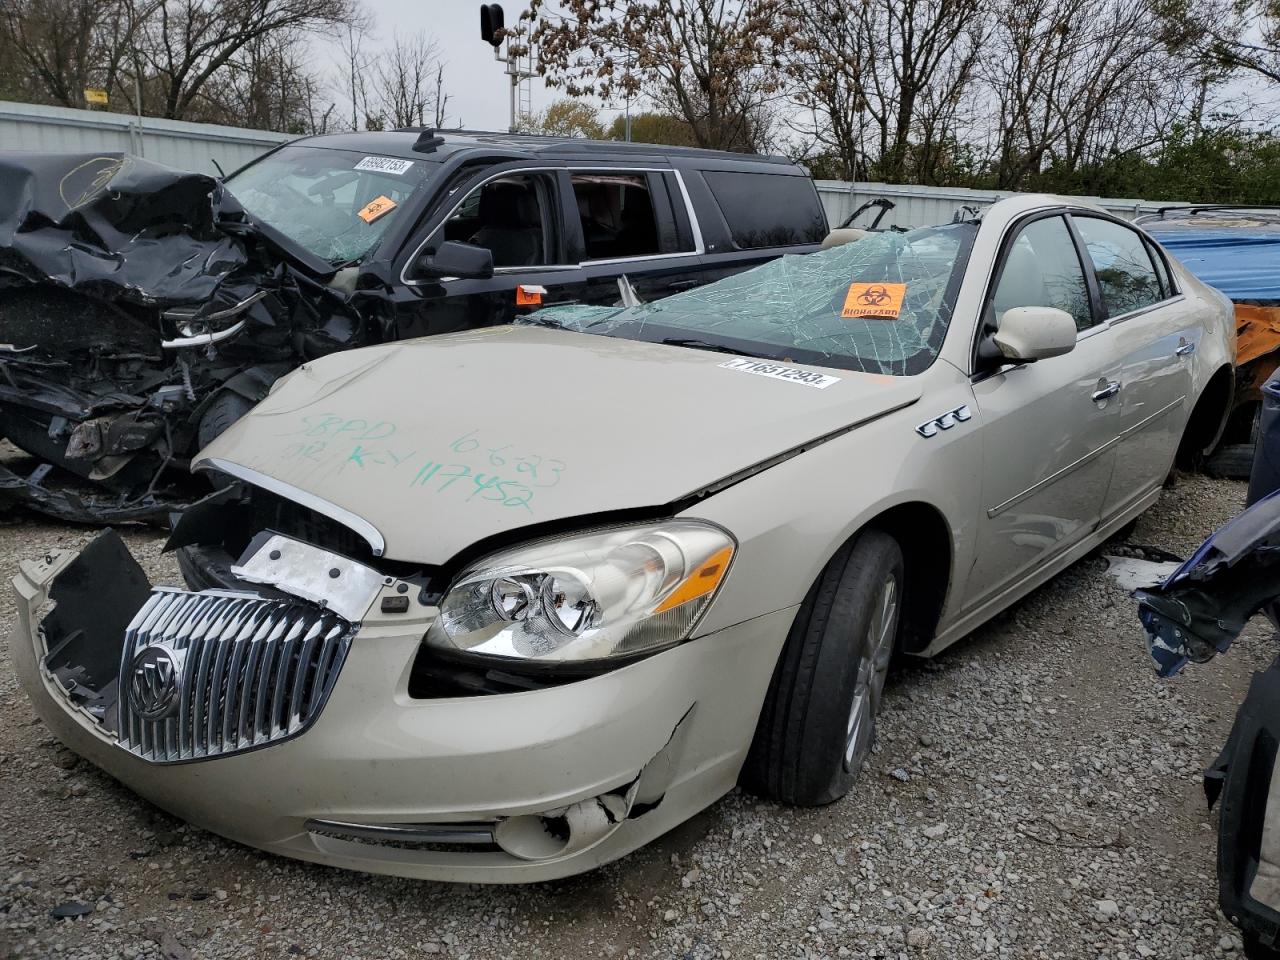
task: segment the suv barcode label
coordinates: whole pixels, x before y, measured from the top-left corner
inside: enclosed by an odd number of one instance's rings
[[[718,364],[722,368],[763,376],[822,389],[839,382],[841,378],[753,359],[740,358]]]
[[[402,175],[412,168],[415,163],[411,160],[373,156],[366,156],[356,164],[354,169],[359,170]]]

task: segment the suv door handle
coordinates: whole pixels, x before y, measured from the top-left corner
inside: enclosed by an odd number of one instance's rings
[[[1109,381],[1103,378],[1098,381],[1097,389],[1092,393],[1091,397],[1094,402],[1100,402],[1115,396],[1120,392],[1122,384],[1118,381],[1113,380]]]
[[[1194,353],[1196,346],[1195,342],[1186,340],[1185,338],[1180,338],[1178,346],[1175,351],[1175,357],[1183,357]]]

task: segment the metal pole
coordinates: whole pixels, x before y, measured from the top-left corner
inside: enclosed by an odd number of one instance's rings
[[[632,129],[630,107],[630,98],[628,93],[625,103],[625,142],[631,143],[632,139]]]

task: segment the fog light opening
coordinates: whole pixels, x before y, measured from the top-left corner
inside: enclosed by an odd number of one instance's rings
[[[626,819],[634,797],[635,780],[615,791],[565,807],[536,814],[511,817],[500,822],[494,830],[494,841],[506,852],[521,859],[533,861],[553,859],[580,852],[600,842],[613,832]]]

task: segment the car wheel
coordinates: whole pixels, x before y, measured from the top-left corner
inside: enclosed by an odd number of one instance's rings
[[[253,407],[253,402],[229,390],[225,390],[215,397],[203,414],[199,422],[197,434],[199,448],[203,449]]]
[[[743,786],[757,794],[796,805],[820,805],[835,801],[848,792],[871,748],[888,668],[897,647],[903,586],[903,558],[898,542],[880,530],[866,530],[833,557],[807,595],[790,630],[770,684],[742,777]]]
[[[1204,462],[1204,472],[1210,476],[1219,478],[1245,480],[1250,478],[1255,451],[1255,443],[1223,444]]]

